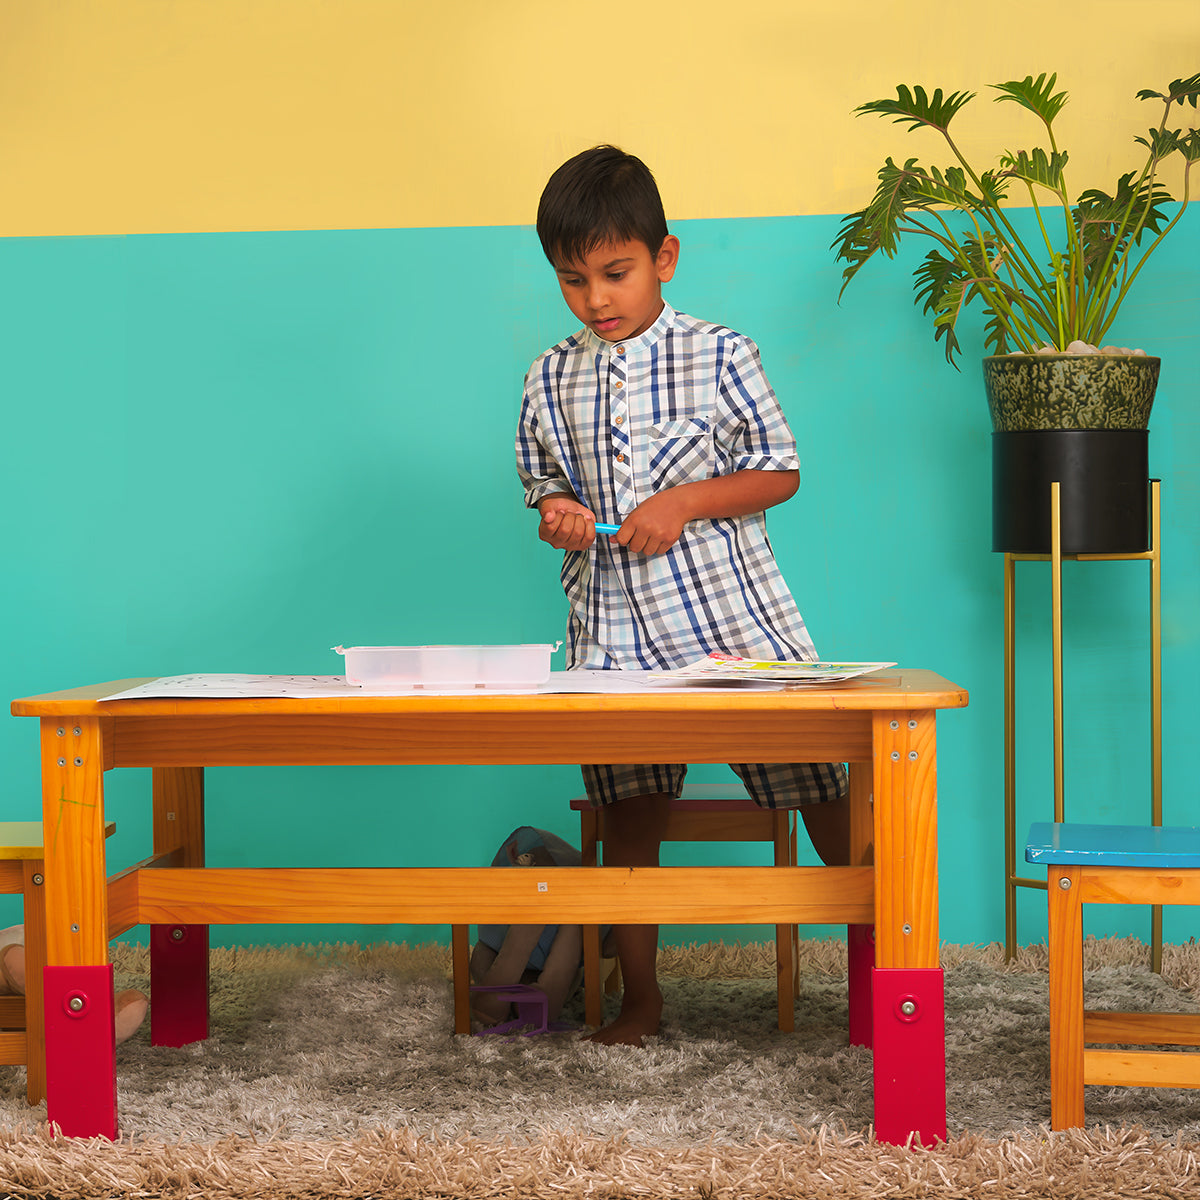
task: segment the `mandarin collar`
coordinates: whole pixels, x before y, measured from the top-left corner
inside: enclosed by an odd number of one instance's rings
[[[663,308],[655,322],[643,334],[618,342],[611,342],[602,338],[591,329],[585,327],[582,331],[587,344],[592,351],[607,357],[611,357],[618,345],[624,348],[624,357],[629,357],[654,345],[670,327],[676,315],[671,306],[664,301]]]

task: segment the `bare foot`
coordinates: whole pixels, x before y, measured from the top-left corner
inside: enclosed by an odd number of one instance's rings
[[[647,998],[646,1003],[634,1005],[624,1002],[616,1020],[584,1039],[603,1045],[627,1045],[642,1047],[644,1037],[657,1034],[660,1028],[663,1003],[660,992],[656,997]]]
[[[25,995],[25,948],[21,943],[7,945],[0,955],[0,987],[0,993]]]
[[[149,1002],[145,994],[135,989],[128,989],[115,993],[115,1040],[118,1045],[129,1039],[140,1027],[148,1012]]]

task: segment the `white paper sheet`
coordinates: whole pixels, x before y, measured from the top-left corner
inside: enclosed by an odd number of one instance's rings
[[[139,686],[101,698],[105,701],[141,698],[349,698],[358,696],[451,695],[612,694],[628,694],[652,689],[656,695],[665,691],[692,692],[698,685],[694,683],[673,687],[648,672],[634,671],[573,670],[552,672],[549,682],[534,689],[452,688],[445,689],[429,688],[385,690],[369,689],[347,684],[343,676],[225,674],[194,674],[160,678]],[[725,682],[718,680],[712,686],[727,687]],[[756,689],[773,686],[755,683]]]
[[[758,684],[768,682],[813,685],[838,683],[896,666],[896,662],[804,662],[750,659],[721,653],[711,653],[706,657],[675,670],[652,673],[652,677],[667,683],[698,683],[733,682]]]

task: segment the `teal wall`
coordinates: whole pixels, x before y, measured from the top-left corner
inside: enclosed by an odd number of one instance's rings
[[[566,619],[554,552],[537,541],[512,468],[511,438],[528,361],[574,327],[529,227],[0,239],[0,390],[4,412],[3,683],[10,698],[120,677],[205,671],[338,673],[334,644],[551,641]],[[971,705],[938,721],[943,939],[976,943],[1002,937],[1001,558],[990,551],[989,428],[972,338],[961,375],[947,366],[911,301],[904,264],[872,263],[837,307],[838,270],[829,251],[838,217],[678,222],[684,258],[667,295],[677,308],[745,330],[756,339],[802,446],[803,487],[770,518],[776,551],[823,655],[929,667],[970,689]],[[207,775],[212,865],[483,865],[512,826],[532,822],[577,841],[574,767],[504,768],[217,769]],[[1194,821],[1188,764],[1200,669],[1197,344],[1200,225],[1191,213],[1143,279],[1118,336],[1164,356],[1151,439],[1152,472],[1163,479],[1165,771],[1168,821]],[[1148,632],[1145,565],[1066,564],[1068,799],[1074,813],[1142,821],[1148,805]],[[1021,567],[1021,823],[1049,815],[1049,574],[1035,563]],[[8,716],[0,722],[0,785],[7,819],[39,817],[36,723]],[[106,809],[120,826],[109,856],[116,867],[149,852],[147,771],[108,774]],[[444,928],[320,927],[214,929],[221,944],[338,937],[445,938]],[[1022,940],[1041,940],[1041,894],[1022,896]],[[668,929],[665,937],[769,936],[769,930]],[[1113,929],[1143,932],[1142,913],[1115,914]],[[1167,937],[1189,936],[1185,913],[1168,916]],[[725,861],[766,861],[751,847]]]

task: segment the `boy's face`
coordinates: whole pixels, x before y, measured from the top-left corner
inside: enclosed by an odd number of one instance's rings
[[[653,256],[646,244],[638,240],[605,243],[593,250],[581,261],[556,264],[556,272],[564,299],[574,315],[600,337],[611,342],[618,342],[635,337],[654,325],[663,308],[661,285],[672,278],[678,261],[679,241],[670,235]]]

